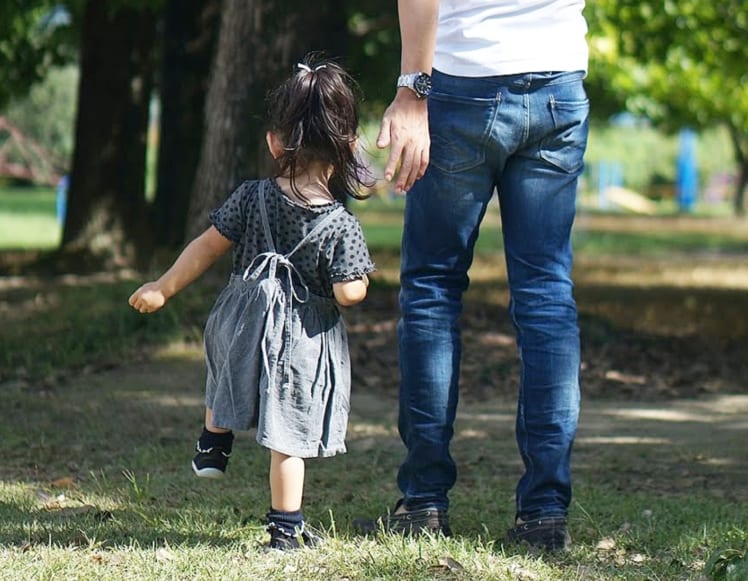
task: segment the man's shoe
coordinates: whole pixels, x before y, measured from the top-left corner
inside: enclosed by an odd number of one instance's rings
[[[275,550],[284,551],[315,547],[322,543],[323,539],[319,533],[304,523],[299,534],[292,535],[283,530],[274,523],[268,523],[267,529],[270,534],[270,541],[264,546],[266,550]]]
[[[451,536],[447,511],[435,508],[429,508],[414,510],[404,509],[402,498],[397,503],[394,511],[375,519],[353,519],[353,527],[363,534],[388,533],[397,533],[407,535],[417,535],[423,533],[441,534],[447,537]]]
[[[193,470],[198,477],[216,479],[223,478],[230,455],[230,452],[226,452],[223,448],[215,446],[207,449],[201,449],[198,442],[196,448],[197,454],[193,457],[192,464]]]
[[[514,527],[508,530],[506,537],[509,543],[526,543],[534,550],[549,552],[556,552],[569,550],[571,543],[571,538],[568,531],[566,517],[556,516],[526,521],[517,519]]]

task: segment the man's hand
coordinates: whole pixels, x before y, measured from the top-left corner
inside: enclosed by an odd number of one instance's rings
[[[385,167],[384,176],[387,181],[391,181],[399,164],[395,189],[396,193],[405,193],[411,188],[415,181],[424,175],[429,161],[430,140],[428,128],[428,112],[426,99],[418,99],[414,93],[408,89],[399,89],[397,95],[384,114],[376,144],[378,148],[383,149],[390,146],[390,154]]]

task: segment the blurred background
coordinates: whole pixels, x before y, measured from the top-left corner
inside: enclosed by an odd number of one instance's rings
[[[393,94],[393,80],[400,69],[396,4],[370,0],[295,2],[192,0],[73,0],[40,2],[5,2],[0,9],[0,249],[34,248],[53,252],[46,267],[64,271],[147,264],[158,248],[174,249],[205,226],[205,214],[244,178],[264,175],[269,163],[262,140],[265,92],[284,76],[307,50],[322,50],[341,61],[359,81],[363,97],[364,152],[379,177],[384,156],[372,145],[382,110]],[[747,13],[742,0],[668,2],[648,0],[594,0],[586,8],[591,56],[587,86],[592,105],[593,124],[579,199],[580,211],[645,215],[743,216],[748,168]],[[374,191],[379,200],[398,202],[381,180]]]

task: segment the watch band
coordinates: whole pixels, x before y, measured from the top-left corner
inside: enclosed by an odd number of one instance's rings
[[[414,92],[419,99],[423,99],[429,96],[431,92],[431,78],[429,74],[419,71],[415,71],[417,72],[401,74],[397,80],[397,88],[403,87],[408,88]]]

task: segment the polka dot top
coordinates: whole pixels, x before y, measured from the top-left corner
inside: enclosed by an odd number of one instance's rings
[[[290,259],[303,278],[310,291],[324,297],[333,297],[332,284],[359,279],[375,270],[368,251],[360,224],[356,217],[347,210],[341,213],[293,254]],[[257,255],[270,250],[270,246],[265,237],[259,205],[259,180],[244,181],[228,198],[223,205],[210,213],[210,221],[222,235],[234,243],[233,273],[241,275]],[[323,205],[309,206],[292,200],[285,195],[273,179],[266,179],[265,184],[265,199],[269,224],[276,250],[280,254],[287,254],[328,214],[342,204],[336,201]]]

